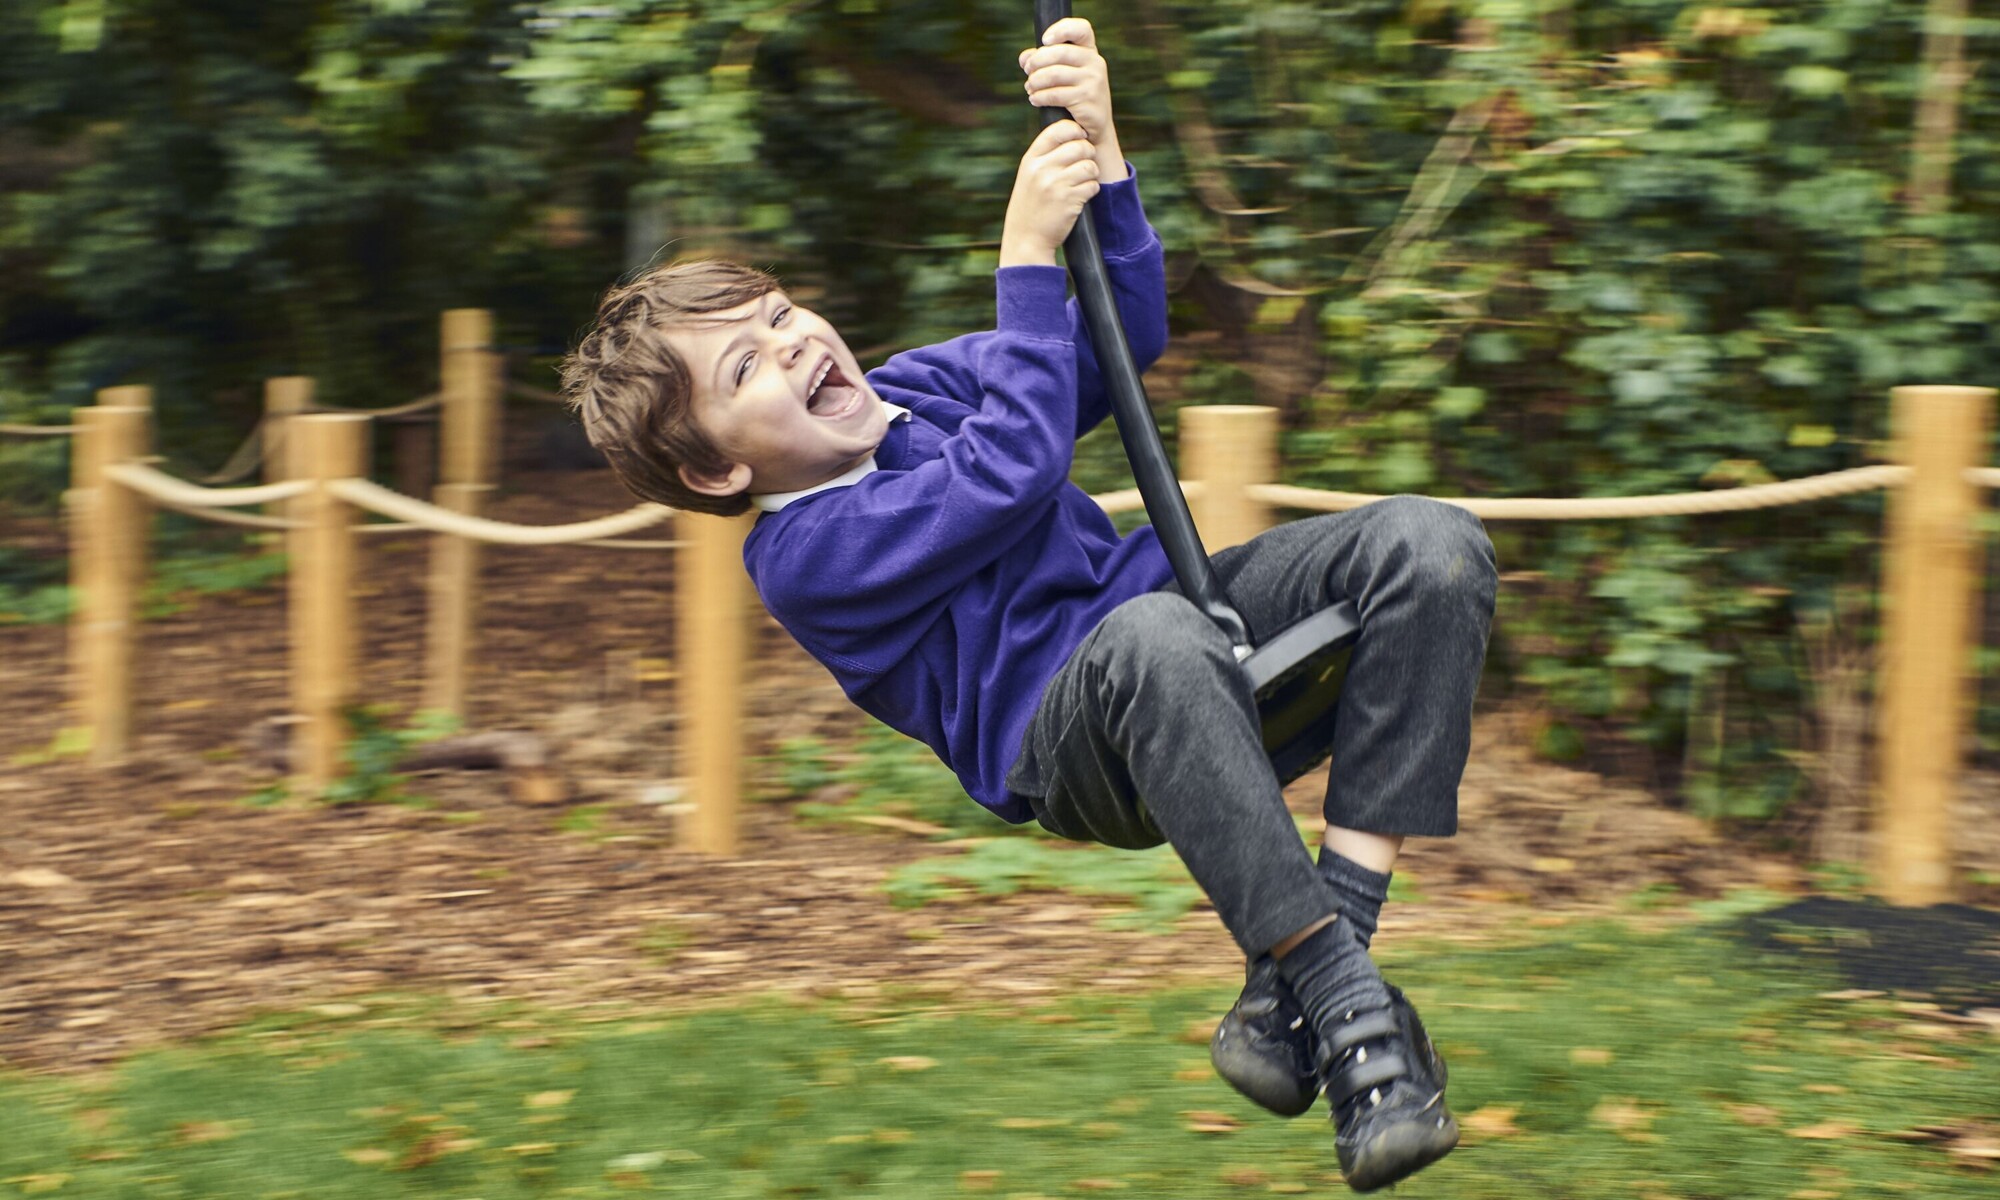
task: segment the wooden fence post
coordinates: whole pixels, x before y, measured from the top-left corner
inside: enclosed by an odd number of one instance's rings
[[[1968,720],[1970,660],[1976,636],[1976,598],[1983,548],[1975,522],[1983,499],[1964,471],[1983,464],[1994,389],[1950,386],[1914,386],[1893,388],[1891,424],[1896,460],[1912,469],[1908,482],[1888,495],[1886,526],[1882,689],[1878,709],[1881,770],[1876,843],[1876,885],[1891,904],[1927,906],[1951,898],[1950,823]]]
[[[734,855],[738,847],[738,810],[743,752],[743,675],[748,646],[750,588],[742,560],[742,546],[753,519],[729,518],[682,512],[675,515],[677,538],[685,543],[677,556],[676,581],[679,671],[677,703],[680,714],[682,758],[695,811],[684,827],[688,847],[702,853]]]
[[[1182,478],[1205,484],[1200,495],[1190,506],[1209,553],[1250,540],[1273,524],[1269,505],[1250,496],[1246,490],[1249,485],[1278,482],[1278,410],[1269,406],[1220,405],[1184,407],[1179,411]]]
[[[266,378],[264,390],[264,417],[260,438],[262,453],[262,478],[265,483],[275,482],[287,477],[284,440],[290,419],[311,411],[316,386],[312,377],[288,376]],[[281,501],[266,506],[267,515],[282,517],[288,515],[288,506]]]
[[[293,742],[293,784],[303,795],[317,796],[340,775],[346,711],[354,696],[354,623],[355,509],[325,491],[317,488],[291,502],[291,512],[304,526],[289,532],[293,702],[299,720]],[[293,477],[317,481],[366,477],[370,418],[357,414],[311,414],[292,418],[286,451]]]
[[[71,573],[74,601],[70,638],[72,688],[79,724],[89,731],[89,763],[100,767],[119,763],[129,747],[132,712],[132,662],[135,645],[137,592],[144,577],[152,507],[142,496],[103,477],[106,466],[143,459],[150,451],[150,409],[137,406],[100,406],[78,409],[72,457],[73,488],[70,494],[72,534]],[[129,394],[137,389],[106,389]]]
[[[492,315],[484,309],[457,309],[444,312],[441,333],[442,428],[440,434],[440,482],[432,498],[440,507],[477,516],[494,484],[497,445],[498,367],[492,348]],[[467,710],[466,672],[475,632],[480,544],[465,538],[438,533],[433,539],[428,615],[425,707],[465,718]]]
[[[154,402],[152,388],[145,385],[125,385],[101,389],[97,393],[98,407],[130,407],[152,410]]]

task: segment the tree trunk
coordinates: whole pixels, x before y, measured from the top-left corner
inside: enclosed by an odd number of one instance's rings
[[[1919,99],[1916,112],[1911,172],[1905,199],[1911,216],[1940,214],[1949,208],[1953,147],[1961,94],[1971,72],[1964,58],[1964,27],[1968,6],[1967,0],[1930,0],[1925,16]]]

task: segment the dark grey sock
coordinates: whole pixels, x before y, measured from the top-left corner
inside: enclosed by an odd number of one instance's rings
[[[1279,972],[1291,986],[1316,1033],[1325,1041],[1343,1023],[1348,1012],[1388,1008],[1390,1000],[1380,974],[1347,921],[1341,918],[1319,929],[1278,960]]]
[[[1373,871],[1322,845],[1318,859],[1318,870],[1335,891],[1344,920],[1350,922],[1356,936],[1364,948],[1370,946],[1378,925],[1380,910],[1387,897],[1392,874]]]

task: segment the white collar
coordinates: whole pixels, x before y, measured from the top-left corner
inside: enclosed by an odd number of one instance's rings
[[[753,495],[751,499],[755,507],[765,512],[777,512],[794,501],[825,490],[853,485],[879,468],[872,453],[863,462],[839,476],[815,486],[791,492]],[[891,424],[911,417],[909,409],[885,401],[880,401]]]

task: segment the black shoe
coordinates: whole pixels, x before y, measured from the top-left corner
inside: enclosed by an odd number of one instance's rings
[[[1211,1061],[1219,1074],[1249,1100],[1279,1115],[1293,1118],[1312,1108],[1321,1087],[1313,1063],[1313,1036],[1298,1000],[1277,969],[1276,960],[1267,953],[1247,963],[1245,987],[1210,1039]]]
[[[1283,1117],[1297,1117],[1310,1109],[1321,1091],[1319,1074],[1314,1065],[1314,1037],[1299,1002],[1268,954],[1247,963],[1245,988],[1211,1039],[1211,1060],[1219,1075],[1251,1101]],[[1387,986],[1393,1005],[1412,1027],[1411,1041],[1442,1089],[1446,1080],[1446,1067],[1404,994],[1391,984]]]
[[[1458,1143],[1458,1127],[1445,1101],[1440,1059],[1406,998],[1388,1008],[1349,1013],[1339,1027],[1317,1047],[1316,1059],[1337,1127],[1336,1149],[1344,1180],[1356,1191],[1367,1192],[1392,1184],[1443,1157]]]

